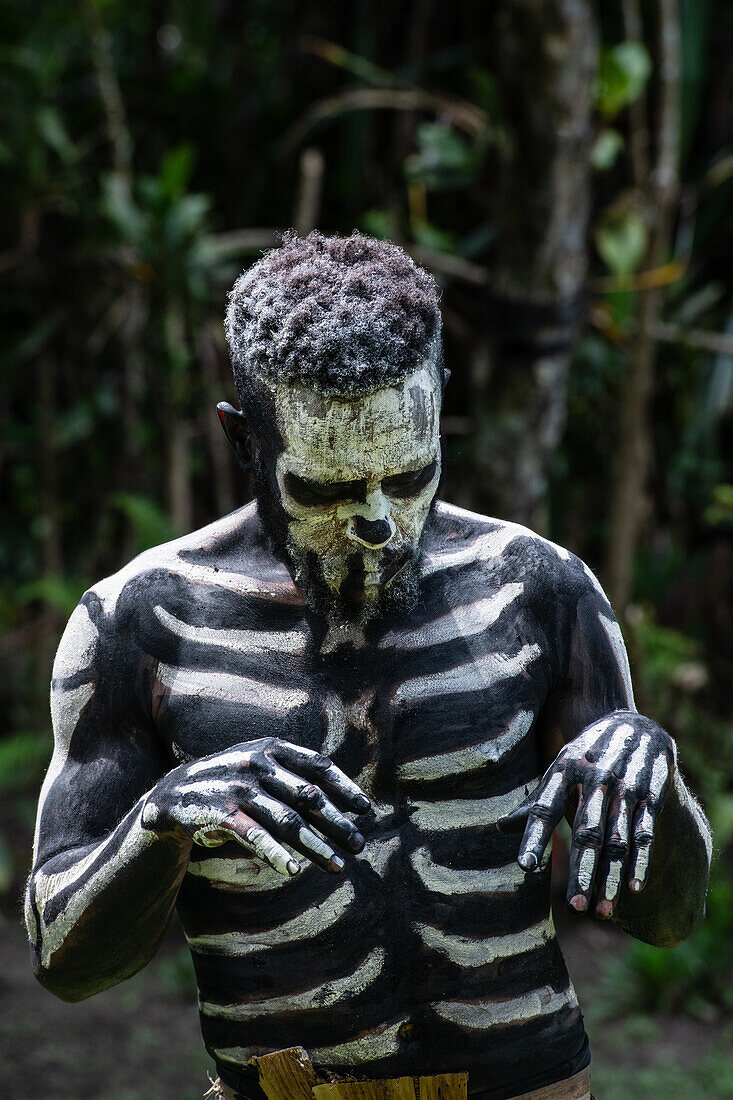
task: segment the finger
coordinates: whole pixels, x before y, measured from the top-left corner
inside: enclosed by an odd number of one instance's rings
[[[261,859],[279,873],[288,877],[296,875],[301,869],[300,865],[287,850],[258,823],[242,811],[237,811],[219,824],[216,831],[218,835],[223,835],[228,839],[232,839]],[[203,834],[199,840],[195,834],[194,839],[196,843],[207,843]]]
[[[632,832],[629,866],[629,888],[634,892],[639,892],[646,885],[654,842],[655,814],[647,803],[642,803],[635,816]]]
[[[371,807],[371,802],[358,785],[353,781],[327,757],[312,750],[281,741],[272,752],[276,759],[298,774],[309,779],[319,787],[327,791],[330,796],[350,810],[357,813],[366,813]]]
[[[545,851],[557,826],[562,818],[566,801],[565,777],[563,772],[558,771],[552,774],[544,788],[535,800],[530,811],[518,856],[518,863],[524,870],[531,871],[540,866]]]
[[[340,872],[345,866],[344,860],[334,852],[330,845],[311,829],[297,811],[273,798],[259,792],[247,797],[247,808],[252,817],[272,835],[284,841],[297,851],[305,855],[314,863],[322,869],[334,873]]]
[[[523,832],[526,828],[528,820],[539,798],[543,796],[549,787],[550,793],[548,797],[552,800],[557,789],[558,783],[563,781],[563,772],[553,765],[534,789],[516,808],[499,818],[496,823],[498,830],[503,833],[512,833]]]
[[[353,821],[338,810],[319,787],[275,764],[273,771],[262,775],[261,784],[269,793],[292,806],[314,823],[320,831],[351,851],[360,852],[366,842]]]
[[[568,904],[578,912],[587,910],[593,889],[599,855],[603,843],[605,819],[607,810],[607,792],[601,787],[595,787],[588,795],[582,794],[574,821],[571,847],[567,896]]]
[[[621,884],[625,879],[629,855],[629,825],[634,802],[633,796],[626,794],[617,799],[607,812],[604,846],[600,854],[596,876],[597,885],[595,911],[597,916],[602,919],[609,919],[612,915],[617,902]]]

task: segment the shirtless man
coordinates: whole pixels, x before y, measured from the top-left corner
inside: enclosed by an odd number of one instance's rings
[[[499,1100],[571,1078],[590,1063],[582,1018],[550,918],[549,841],[563,814],[574,815],[568,903],[655,945],[673,946],[702,918],[710,854],[710,829],[680,776],[674,742],[656,723],[636,713],[621,634],[597,580],[578,558],[527,530],[435,501],[441,472],[439,418],[444,380],[436,286],[398,247],[356,235],[344,238],[290,237],[241,276],[231,295],[226,325],[242,412],[223,403],[219,414],[242,465],[252,471],[257,501],[191,535],[147,552],[87,593],[70,619],[54,664],[52,705],[56,746],[41,796],[26,914],[37,976],[51,992],[74,1002],[124,979],[151,960],[176,907],[194,956],[204,1039],[224,1082],[241,1097],[262,1097],[249,1058],[301,1044],[318,1068],[363,1079],[469,1071],[468,1096]]]

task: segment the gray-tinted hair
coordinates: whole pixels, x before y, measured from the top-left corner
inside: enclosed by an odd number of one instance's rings
[[[434,279],[393,242],[373,239],[356,231],[347,237],[327,237],[316,231],[303,238],[287,232],[280,247],[272,250],[239,277],[229,296],[225,325],[238,393],[243,402],[258,385],[300,380],[326,394],[354,395],[373,391],[398,382],[418,366],[432,344],[440,345],[439,293]]]

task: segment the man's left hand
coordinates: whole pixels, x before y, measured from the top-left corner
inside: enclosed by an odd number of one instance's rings
[[[497,821],[500,832],[524,831],[517,862],[528,872],[540,866],[545,849],[564,814],[577,804],[573,822],[567,899],[570,906],[580,913],[595,905],[596,916],[607,919],[613,915],[623,883],[635,894],[646,885],[654,842],[655,826],[669,791],[676,766],[676,748],[673,739],[654,723],[633,712],[616,712],[584,730],[576,739],[565,745],[536,788],[518,808]]]

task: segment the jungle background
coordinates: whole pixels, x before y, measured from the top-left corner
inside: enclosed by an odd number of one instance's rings
[[[114,571],[137,552],[230,511],[250,497],[214,415],[217,400],[234,398],[221,324],[226,294],[237,274],[289,227],[349,233],[354,227],[401,242],[441,283],[449,382],[444,418],[449,464],[444,495],[459,504],[526,522],[583,556],[601,577],[624,626],[640,705],[676,737],[686,773],[714,824],[716,847],[707,921],[673,952],[654,949],[563,909],[562,835],[557,846],[557,921],[594,1047],[594,1091],[601,1100],[647,1095],[675,1100],[733,1097],[733,286],[733,6],[723,0],[503,0],[494,3],[279,0],[47,0],[0,5],[1,357],[0,404],[2,729],[0,735],[0,1036],[3,1096],[194,1100],[207,1088],[190,966],[178,930],[140,976],[79,1006],[62,1005],[34,983],[18,919],[38,790],[52,748],[47,699],[51,660],[64,622],[86,585]]]

